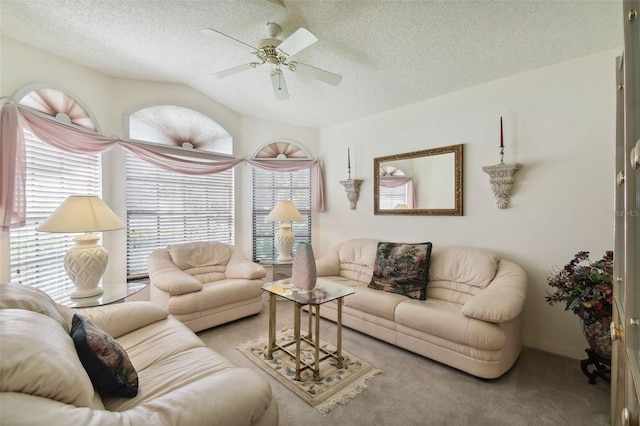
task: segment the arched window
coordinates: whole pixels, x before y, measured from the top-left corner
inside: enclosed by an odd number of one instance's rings
[[[63,295],[74,287],[68,278],[62,260],[67,250],[73,246],[72,235],[39,232],[35,229],[71,194],[101,195],[101,156],[97,154],[78,154],[62,151],[42,141],[25,127],[26,169],[26,200],[27,206],[25,227],[10,229],[10,247],[11,281],[40,288],[44,290],[55,299],[59,295]],[[53,117],[65,123],[97,131],[98,125],[86,108],[76,99],[63,91],[46,87],[35,88],[31,86],[23,89],[24,96],[18,97],[19,103]]]
[[[278,201],[291,200],[305,220],[292,223],[292,231],[295,235],[294,252],[296,245],[300,242],[311,242],[311,168],[290,172],[276,172],[253,168],[252,175],[253,201],[253,260],[262,262],[266,264],[273,262],[277,257],[274,245],[274,236],[279,228],[279,223],[265,222],[266,218]],[[266,160],[296,160],[312,158],[300,145],[292,141],[279,141],[270,143],[260,148],[254,156],[255,159]]]
[[[211,240],[230,244],[234,244],[234,169],[220,173],[205,175],[192,175],[162,170],[127,153],[126,171],[127,181],[127,276],[131,279],[147,276],[147,257],[152,250],[188,241]],[[233,154],[233,143],[231,135],[215,121],[200,112],[188,108],[172,105],[158,105],[144,108],[128,115],[128,138],[163,145],[180,153],[195,157],[202,151],[229,155]]]

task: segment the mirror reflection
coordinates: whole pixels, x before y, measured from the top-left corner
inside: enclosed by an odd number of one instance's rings
[[[375,158],[374,163],[374,214],[437,215],[462,215],[462,160],[463,144]]]

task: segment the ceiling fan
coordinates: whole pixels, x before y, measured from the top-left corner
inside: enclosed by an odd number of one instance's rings
[[[312,78],[322,82],[336,86],[343,80],[340,75],[298,62],[290,60],[294,55],[318,41],[317,37],[304,28],[300,28],[283,41],[277,38],[282,30],[278,24],[270,22],[267,26],[269,38],[261,39],[256,47],[250,45],[213,29],[203,29],[201,32],[228,44],[249,52],[256,56],[257,61],[248,63],[215,73],[211,76],[217,79],[225,78],[250,69],[256,68],[264,64],[272,65],[270,76],[274,91],[277,100],[287,100],[289,96],[282,68],[286,68],[305,77]]]

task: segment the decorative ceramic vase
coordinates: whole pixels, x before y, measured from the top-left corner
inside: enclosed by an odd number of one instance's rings
[[[591,350],[600,356],[606,359],[611,359],[611,348],[610,325],[612,318],[609,316],[600,319],[590,324],[586,324],[583,320],[581,320],[583,332],[589,344]]]
[[[292,278],[294,286],[297,288],[308,291],[314,289],[316,285],[316,279],[317,277],[315,259],[311,244],[302,242],[297,245],[292,266]]]

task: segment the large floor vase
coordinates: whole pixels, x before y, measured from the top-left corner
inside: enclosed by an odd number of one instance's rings
[[[315,259],[311,244],[307,243],[299,243],[297,246],[293,261],[292,270],[292,279],[295,287],[304,291],[309,291],[314,289],[316,285],[317,274],[316,270]]]
[[[604,317],[590,324],[585,323],[585,321],[581,320],[583,332],[587,340],[591,350],[600,356],[606,359],[611,359],[611,348],[610,325],[612,318],[610,317]]]

